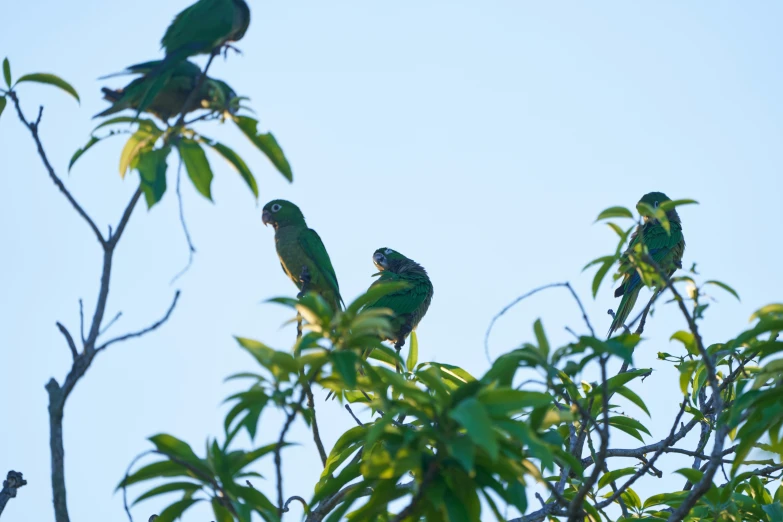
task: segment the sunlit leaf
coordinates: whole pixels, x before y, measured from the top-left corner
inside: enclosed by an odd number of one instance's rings
[[[636,468],[630,467],[611,471],[602,475],[598,482],[598,489],[602,488],[612,482],[624,476],[632,475],[636,472]]]
[[[67,82],[55,75],[47,73],[34,73],[30,74],[24,75],[16,81],[16,85],[25,82],[31,82],[52,85],[66,92],[75,98],[80,104],[80,99],[76,90]]]
[[[606,209],[600,213],[596,219],[596,222],[601,220],[615,218],[628,218],[633,219],[633,213],[625,207],[619,206],[615,206]]]
[[[418,362],[418,341],[416,332],[415,330],[411,332],[409,341],[409,350],[406,363],[406,367],[409,372],[414,370]]]
[[[119,173],[124,178],[128,170],[138,155],[144,150],[151,149],[153,145],[160,135],[147,129],[139,128],[127,141],[120,155]]]
[[[697,200],[687,199],[681,199],[679,200],[675,200],[665,201],[660,203],[658,208],[666,212],[680,206],[692,204],[698,204]]]

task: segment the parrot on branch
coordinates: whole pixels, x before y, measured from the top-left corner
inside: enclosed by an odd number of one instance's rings
[[[308,291],[317,292],[331,307],[333,311],[342,310],[343,301],[339,289],[337,278],[329,256],[319,235],[312,229],[308,228],[301,210],[294,204],[285,200],[272,200],[263,207],[262,220],[265,225],[271,224],[275,230],[275,240],[276,248],[283,270],[300,291],[299,297]]]
[[[190,95],[197,83],[202,70],[190,61],[185,60],[176,65],[168,82],[144,110],[165,121],[181,113],[187,113],[200,109],[212,109],[213,111],[233,113],[237,111],[239,99],[234,91],[223,81],[207,77],[200,87],[198,94],[191,99]],[[150,61],[130,67],[121,74],[141,74],[141,76],[133,80],[122,89],[101,88],[105,99],[113,104],[108,108],[93,117],[104,117],[128,109],[138,110],[147,89],[146,83],[150,74],[163,62],[160,61]]]
[[[137,115],[144,111],[158,96],[160,92],[166,89],[181,62],[192,56],[207,54],[213,57],[220,53],[221,48],[230,48],[229,43],[239,41],[248,29],[250,21],[250,10],[245,0],[199,0],[175,16],[161,40],[161,45],[166,55],[139,85],[140,93],[137,111]],[[133,69],[146,64],[137,64],[128,69]]]
[[[383,247],[376,250],[373,255],[373,261],[379,272],[375,275],[380,277],[369,287],[390,282],[403,282],[408,283],[407,287],[382,296],[375,301],[365,305],[363,309],[378,308],[386,308],[391,310],[394,314],[391,320],[393,336],[387,339],[394,343],[395,349],[399,352],[404,343],[406,338],[417,326],[426,313],[431,303],[434,293],[433,286],[426,271],[421,265],[392,249]]]
[[[685,244],[681,220],[675,208],[665,212],[671,228],[668,233],[660,221],[649,216],[643,216],[643,223],[639,225],[631,236],[629,245],[620,260],[618,272],[622,277],[622,283],[615,291],[614,296],[622,298],[612,322],[608,335],[623,327],[625,322],[634,306],[643,283],[641,276],[629,258],[635,253],[635,247],[641,243],[646,246],[652,259],[669,278],[677,268],[682,268],[682,260]],[[639,202],[646,204],[656,210],[661,203],[671,200],[662,192],[651,192],[643,196]]]

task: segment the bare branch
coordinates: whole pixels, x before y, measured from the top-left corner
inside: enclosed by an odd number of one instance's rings
[[[307,503],[302,497],[298,496],[291,496],[285,503],[283,507],[283,513],[285,513],[289,511],[289,505],[293,500],[300,502],[303,506],[306,513],[308,510],[308,505]]]
[[[82,342],[82,345],[84,345],[86,341],[85,337],[84,328],[84,318],[83,301],[80,297],[79,302],[80,324],[80,334]]]
[[[157,329],[169,319],[177,303],[180,296],[180,292],[178,289],[175,293],[172,303],[164,316],[153,324],[141,330],[123,335],[105,342],[95,350],[96,353],[107,348],[109,346],[115,343],[124,341],[130,339],[140,337]]]
[[[1,515],[7,503],[11,498],[15,498],[17,494],[17,490],[27,484],[27,481],[23,479],[23,474],[12,470],[8,472],[6,479],[2,482],[3,487],[0,491],[0,513]]]
[[[38,153],[50,177],[55,184],[71,205],[76,211],[85,221],[91,229],[102,247],[106,241],[95,223],[75,199],[55,172],[43,147],[38,131],[42,115],[43,107],[40,107],[38,117],[36,122],[29,122],[25,117],[21,108],[19,100],[15,92],[12,90],[7,93],[15,105],[18,116],[20,120],[30,132],[37,147]]]
[[[65,338],[72,354],[74,361],[78,356],[78,352],[74,342],[73,338],[70,333],[64,325],[60,322],[56,322],[56,326]]]
[[[104,334],[116,321],[120,319],[122,315],[122,314],[121,310],[100,330],[99,335],[100,335]]]

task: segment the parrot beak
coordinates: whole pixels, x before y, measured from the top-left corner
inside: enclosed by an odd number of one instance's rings
[[[265,226],[266,226],[271,223],[272,223],[272,217],[271,213],[267,210],[262,211],[262,221]]]

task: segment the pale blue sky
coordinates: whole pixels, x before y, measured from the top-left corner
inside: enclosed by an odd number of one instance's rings
[[[595,302],[588,297],[592,273],[579,272],[586,262],[614,249],[614,236],[605,226],[591,224],[600,209],[619,203],[630,207],[650,189],[702,202],[681,211],[687,243],[684,265],[696,262],[704,277],[725,280],[742,294],[741,304],[719,291],[702,328],[708,343],[736,334],[756,307],[781,299],[783,120],[780,23],[783,7],[779,2],[393,2],[253,2],[251,29],[239,45],[245,56],[217,62],[211,72],[251,99],[264,127],[274,130],[293,167],[296,182],[289,186],[234,128],[204,129],[240,150],[258,177],[262,203],[279,196],[297,202],[330,251],[346,301],[354,298],[371,283],[371,253],[380,246],[394,247],[425,265],[435,284],[435,301],[420,328],[421,359],[454,363],[480,375],[487,367],[482,338],[492,315],[516,296],[546,282],[572,280],[601,332],[608,328],[607,308],[617,306],[606,284]],[[186,212],[198,253],[192,270],[176,284],[184,294],[167,326],[145,339],[116,346],[99,356],[68,402],[64,416],[68,501],[73,520],[123,520],[121,496],[111,493],[134,455],[149,447],[144,438],[160,431],[173,433],[201,449],[206,436],[222,433],[222,401],[236,386],[221,383],[224,376],[253,367],[231,335],[252,336],[284,350],[294,339],[293,327],[279,328],[290,312],[261,300],[295,292],[276,261],[271,229],[262,227],[259,208],[237,175],[215,157],[214,206],[184,186]],[[3,514],[8,521],[52,520],[45,383],[52,375],[62,382],[71,357],[54,324],[58,319],[78,331],[78,298],[83,297],[91,314],[98,283],[100,255],[97,243],[47,178],[28,136],[8,108],[0,120],[1,235],[0,394],[0,471],[19,469],[30,482]],[[41,101],[46,105],[41,134],[61,176],[73,151],[85,143],[94,124],[90,117],[104,108],[96,78],[159,55],[158,41],[170,20],[187,2],[168,0],[117,1],[19,2],[0,19],[0,49],[10,57],[14,74],[49,70],[71,81],[82,95],[82,105],[48,87],[19,89],[29,116]],[[174,288],[168,282],[188,259],[172,191],[157,209],[136,212],[118,251],[107,314],[124,311],[112,334],[138,328],[156,319],[168,307]],[[99,145],[77,164],[66,183],[99,223],[115,223],[136,182],[136,174],[121,182],[116,169],[121,140]],[[657,351],[677,352],[667,335],[684,324],[673,308],[664,307],[649,324],[635,364],[660,370],[633,388],[650,402],[654,440],[666,435],[679,391],[675,371],[654,359]],[[556,290],[520,305],[499,322],[490,342],[495,355],[532,338],[531,323],[539,316],[555,341],[566,342],[565,324],[582,329],[577,310],[564,292]],[[320,469],[309,435],[297,424],[291,435],[303,445],[284,454],[288,493],[309,497]],[[317,402],[327,447],[353,422],[338,404]],[[279,418],[270,413],[263,416],[261,442],[277,437]],[[638,486],[642,498],[671,485],[670,477]],[[274,477],[270,460],[261,462],[267,479],[255,485],[272,492]],[[162,504],[149,501],[133,511],[143,521]],[[690,464],[668,458],[663,470]],[[186,520],[210,520],[194,511]]]

